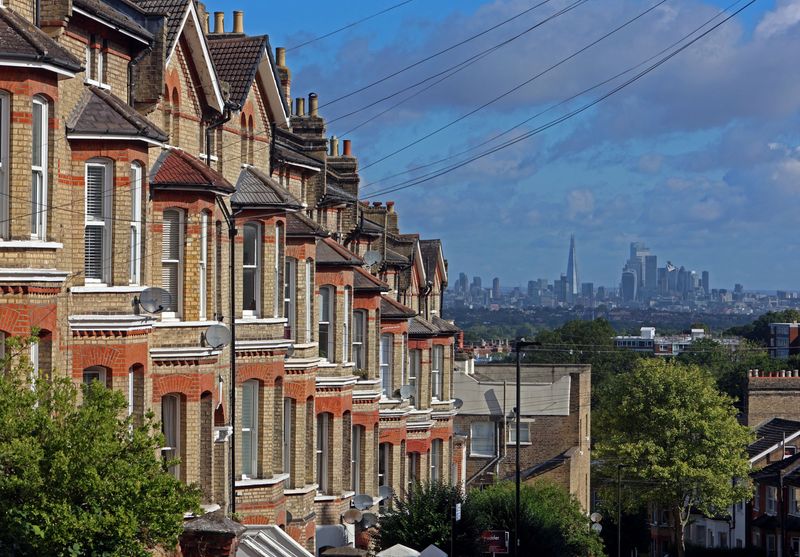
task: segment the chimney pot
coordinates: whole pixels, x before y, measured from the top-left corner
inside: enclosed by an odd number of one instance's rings
[[[242,34],[244,33],[244,23],[243,19],[244,15],[243,11],[238,10],[233,12],[234,23],[233,24],[233,33]]]
[[[203,22],[203,30],[204,34],[208,35],[210,31],[210,13],[206,12],[204,13]]]
[[[382,203],[383,202],[378,201],[374,201],[376,202],[373,202],[373,207],[381,207]]]
[[[314,117],[318,116],[318,95],[313,92],[309,94],[309,115]]]
[[[305,99],[302,97],[300,97],[296,99],[296,108],[295,112],[296,116],[305,116]]]
[[[352,152],[351,141],[352,140],[347,139],[343,140],[343,156],[350,157],[352,156]]]
[[[280,67],[286,67],[286,51],[285,47],[276,47],[276,65]]]
[[[330,137],[330,157],[339,157],[339,140],[335,135]]]
[[[213,13],[215,17],[215,21],[214,34],[224,34],[224,12],[217,11]]]
[[[393,213],[394,212],[394,208],[395,202],[393,201],[387,201],[386,204],[387,209],[389,213]]]

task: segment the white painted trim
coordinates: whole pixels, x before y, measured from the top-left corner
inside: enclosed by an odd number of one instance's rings
[[[38,240],[0,240],[0,249],[63,249],[63,243],[59,242],[44,241]]]
[[[317,172],[321,172],[321,168],[294,162],[288,161],[284,161],[287,165],[311,170]]]
[[[785,446],[786,442],[792,441],[800,436],[800,430],[787,437],[781,441],[773,445],[761,453],[749,459],[750,463],[752,464],[765,457],[770,453],[776,450],[782,446]]]
[[[406,428],[408,431],[415,430],[415,431],[422,430],[427,430],[431,429],[434,425],[432,421],[410,421],[406,423]]]
[[[107,135],[99,134],[77,133],[67,133],[67,139],[72,140],[101,140],[106,141],[110,140],[133,141],[140,141],[157,147],[166,148],[167,145],[152,139],[137,135]]]
[[[276,474],[269,478],[263,478],[236,480],[235,485],[236,488],[244,488],[253,487],[274,485],[289,479],[291,474],[285,473]]]
[[[196,346],[198,347],[158,347],[150,348],[150,357],[154,360],[170,360],[188,358],[212,357],[217,356],[221,353],[221,350],[216,350],[209,347]]]
[[[151,43],[140,36],[125,30],[119,27],[114,25],[107,21],[89,13],[79,7],[73,6],[73,12],[78,13],[88,18],[98,22],[104,25],[136,40],[146,45]]]
[[[408,415],[408,411],[407,407],[402,409],[379,409],[379,417],[390,418],[400,418],[404,417]]]
[[[287,324],[287,319],[283,318],[267,317],[269,318],[248,317],[236,318],[236,325],[259,324]],[[285,342],[289,342],[291,341],[284,339],[280,339]]]
[[[73,72],[57,67],[51,64],[38,62],[30,62],[15,60],[4,60],[0,59],[0,67],[4,66],[9,67],[17,67],[48,70],[49,71],[72,78],[76,76],[77,74]]]
[[[17,268],[0,268],[0,282],[43,282],[62,283],[66,280],[70,273],[66,271],[62,271],[55,269]]]
[[[319,375],[316,379],[316,386],[324,388],[327,387],[343,387],[353,385],[355,385],[357,379],[355,376],[341,377],[319,377]]]
[[[71,288],[71,292],[76,294],[93,293],[127,293],[131,294],[140,293],[147,287],[143,286],[132,285],[116,286],[110,286],[100,283],[90,284],[82,286],[76,286]]]
[[[320,360],[317,356],[312,358],[286,358],[284,365],[285,369],[306,369],[317,368]]]
[[[380,399],[381,393],[380,391],[354,391],[352,397],[353,400],[372,400],[377,401]]]
[[[92,85],[105,90],[111,90],[111,85],[92,79],[90,79],[86,78],[88,79],[84,79],[84,84]]]
[[[146,316],[130,314],[104,315],[71,315],[68,319],[70,329],[75,331],[98,330],[131,331],[142,330],[148,330],[152,329],[155,318],[150,316]]]
[[[280,339],[270,339],[248,340],[241,339],[236,341],[236,348],[237,352],[241,351],[256,350],[264,350],[287,349],[292,346],[291,341]]]
[[[304,495],[318,489],[318,484],[310,484],[300,488],[296,488],[284,489],[284,495]]]
[[[257,71],[262,71],[262,66],[266,66],[269,74],[269,80],[262,79],[262,83],[265,87],[267,96],[271,104],[277,104],[280,108],[280,113],[283,117],[282,124],[288,128],[291,123],[285,109],[282,99],[283,94],[280,88],[278,77],[274,74],[269,54],[265,48],[262,54],[262,58]],[[269,81],[269,85],[265,81]]]
[[[305,349],[314,348],[318,346],[319,345],[315,342],[312,342],[308,343],[294,343],[294,346],[296,350],[301,350]]]
[[[161,321],[157,321],[154,325],[156,327],[172,327],[176,328],[187,327],[207,327],[212,324],[218,323],[219,322],[214,320],[196,321],[182,321],[178,319],[170,319],[164,320],[163,317]]]

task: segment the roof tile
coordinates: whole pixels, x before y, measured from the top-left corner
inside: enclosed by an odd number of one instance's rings
[[[326,265],[362,266],[365,262],[356,254],[351,252],[330,238],[324,238],[317,244],[316,253],[316,263]]]
[[[242,207],[257,207],[280,208],[290,210],[298,210],[302,208],[302,204],[280,184],[257,168],[250,166],[242,170],[236,185],[236,190],[231,199],[232,205]]]
[[[165,149],[155,163],[151,172],[150,181],[152,187],[159,188],[165,188],[203,190],[211,192],[227,194],[234,192],[234,187],[220,174],[198,159],[179,149]]]
[[[0,59],[7,59],[22,60],[49,64],[73,72],[80,72],[83,68],[80,60],[79,60],[37,27],[14,12],[8,9],[0,9]]]
[[[67,131],[71,133],[105,135],[124,135],[137,136],[159,142],[163,142],[168,139],[167,135],[160,129],[110,92],[94,86],[87,86],[81,99],[75,107],[66,125]]]
[[[208,39],[209,48],[219,78],[229,84],[231,89],[231,101],[243,106],[245,102],[259,65],[266,51],[267,36],[219,35],[209,34]]]

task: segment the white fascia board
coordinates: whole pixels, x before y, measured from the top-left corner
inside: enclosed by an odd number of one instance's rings
[[[772,452],[776,450],[781,446],[785,446],[786,442],[792,441],[800,436],[800,429],[794,433],[763,451],[759,454],[749,459],[751,464],[765,457]]]
[[[294,162],[288,161],[284,161],[285,164],[289,166],[293,166],[299,168],[307,169],[316,172],[321,172],[321,168]]]
[[[406,427],[407,431],[423,431],[432,429],[433,425],[434,425],[432,421],[406,421]]]
[[[376,402],[380,399],[381,393],[380,391],[354,391],[352,396],[353,400],[359,400],[376,401]]]
[[[68,318],[70,329],[74,331],[102,330],[113,331],[131,331],[148,330],[152,329],[155,317],[130,314],[121,314],[119,315],[73,315]]]
[[[140,36],[125,30],[111,23],[104,19],[98,17],[78,7],[73,6],[73,12],[78,13],[103,25],[107,27],[115,30],[146,45],[150,45],[150,42],[144,38]]]
[[[287,349],[292,346],[291,341],[280,339],[268,339],[264,340],[236,340],[236,352],[252,350],[270,350]]]
[[[0,240],[0,250],[5,249],[63,249],[63,243],[59,242],[53,242],[38,240]]]
[[[159,347],[150,349],[150,357],[154,360],[171,360],[191,358],[214,357],[219,355],[221,351],[206,347],[196,346],[198,347]]]
[[[316,379],[316,386],[321,388],[332,387],[343,387],[353,385],[355,385],[357,379],[355,376],[339,377],[319,377],[319,375]]]
[[[47,70],[67,77],[73,78],[78,74],[58,67],[51,64],[31,61],[11,60],[4,60],[0,59],[0,67],[15,67]]]
[[[146,137],[135,135],[118,135],[96,134],[70,133],[66,135],[68,140],[103,140],[136,141],[140,141],[156,147],[167,148],[166,144]]]
[[[289,118],[286,113],[282,97],[282,92],[279,85],[279,81],[273,70],[269,55],[265,47],[257,72],[260,75],[262,84],[274,113],[281,116],[283,121],[278,123],[286,128],[284,129],[290,129],[290,124]],[[276,111],[274,107],[278,108]]]
[[[0,268],[0,282],[39,282],[64,283],[70,273],[66,271],[61,271],[57,269],[17,268]]]

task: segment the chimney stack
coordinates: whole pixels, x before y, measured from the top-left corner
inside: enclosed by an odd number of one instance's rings
[[[302,97],[298,97],[296,100],[296,104],[295,115],[298,116],[305,116],[305,99]]]
[[[309,116],[316,117],[318,116],[318,95],[313,92],[309,94]]]
[[[276,47],[276,65],[279,67],[286,67],[286,51],[285,47]]]
[[[387,201],[386,204],[387,210],[389,213],[393,213],[394,212],[394,208],[395,202],[393,201]]]
[[[348,157],[352,157],[352,153],[351,140],[347,139],[343,141],[343,156]]]
[[[214,34],[224,34],[224,12],[217,11],[214,14],[215,20]]]
[[[203,33],[206,35],[210,34],[209,33],[210,21],[210,15],[207,11],[203,14],[202,23]]]
[[[339,157],[339,140],[335,135],[330,137],[330,157]]]
[[[290,108],[291,112],[292,101],[291,90],[291,73],[289,69],[286,65],[286,49],[283,47],[277,47],[275,52],[277,71],[280,80],[282,92],[286,103]]]
[[[244,34],[244,24],[243,19],[244,15],[243,11],[237,11],[239,10],[233,12],[234,23],[233,24],[233,33],[240,34]]]

